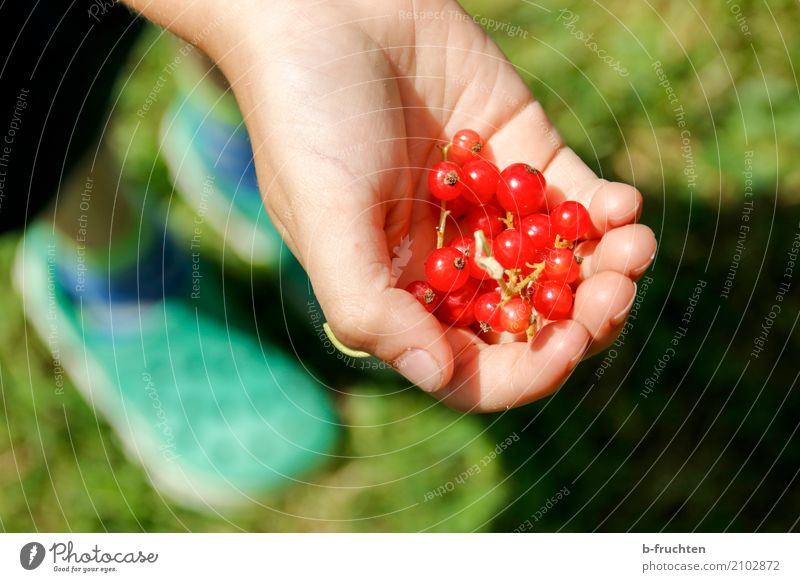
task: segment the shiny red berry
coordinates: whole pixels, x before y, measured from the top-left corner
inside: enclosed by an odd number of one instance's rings
[[[487,238],[492,238],[504,230],[505,226],[501,219],[505,217],[505,212],[495,205],[487,204],[488,205],[477,206],[468,211],[459,224],[461,231],[464,235],[470,235],[479,230],[483,231]]]
[[[488,161],[480,159],[476,159],[466,163],[461,169],[461,173],[465,189],[463,198],[477,204],[484,204],[490,201],[494,195],[496,190],[500,174],[498,168],[492,163]]]
[[[480,289],[480,293],[483,294],[488,293],[494,291],[501,292],[501,288],[497,281],[492,279],[488,278],[482,282]]]
[[[586,208],[581,204],[575,201],[565,201],[554,208],[550,213],[551,225],[551,229],[554,235],[558,235],[563,239],[574,241],[584,237],[588,231],[591,225],[591,218]]]
[[[465,327],[471,324],[475,321],[474,308],[474,303],[478,296],[480,284],[474,279],[470,279],[464,286],[445,295],[434,313],[439,320],[449,325],[460,327]]]
[[[523,217],[539,211],[545,203],[546,182],[542,173],[527,164],[517,163],[505,168],[501,174],[496,193],[497,201],[503,209]]]
[[[471,202],[465,199],[466,191],[461,196],[447,202],[447,209],[454,220],[458,220],[464,217],[473,206]],[[439,208],[435,208],[435,213],[438,219],[440,210]]]
[[[533,306],[540,315],[546,319],[553,320],[559,320],[568,318],[572,309],[573,301],[573,294],[570,287],[561,283],[553,281],[543,281],[537,287],[533,297]]]
[[[519,297],[513,297],[500,308],[500,322],[503,329],[508,332],[516,334],[521,333],[527,330],[531,323],[532,310],[529,304]]]
[[[474,236],[464,236],[454,239],[449,246],[455,248],[463,253],[467,260],[468,271],[471,276],[479,280],[484,280],[487,276],[487,272],[475,263],[476,252]]]
[[[439,302],[439,294],[428,282],[419,280],[409,283],[405,290],[412,294],[428,312],[433,312]]]
[[[574,253],[571,249],[563,248],[553,248],[548,251],[545,262],[545,266],[542,275],[544,279],[564,284],[571,284],[578,278],[580,270],[579,264],[575,258]]]
[[[456,164],[452,162],[440,162],[432,167],[428,175],[428,185],[431,192],[434,197],[440,200],[448,201],[459,197],[464,192],[464,186],[461,177],[460,167]]]
[[[455,133],[447,156],[461,166],[462,165],[473,159],[478,157],[483,147],[482,139],[478,133],[470,129],[462,129]]]
[[[444,247],[435,250],[430,254],[425,264],[425,271],[427,279],[431,286],[438,291],[451,292],[463,287],[470,278],[466,260],[462,252],[452,247]]]
[[[531,242],[532,247],[537,250],[553,246],[555,237],[551,235],[550,220],[549,215],[539,213],[529,215],[523,218],[520,224],[520,229],[527,235]]]
[[[521,230],[515,229],[509,229],[502,232],[494,238],[492,248],[494,257],[505,269],[516,269],[525,267],[525,264],[533,260],[534,256],[534,250],[531,246],[526,235],[523,234]]]
[[[501,313],[499,306],[502,300],[501,294],[497,290],[482,294],[475,300],[474,309],[475,318],[484,332],[493,331],[499,332],[503,331],[501,320]]]

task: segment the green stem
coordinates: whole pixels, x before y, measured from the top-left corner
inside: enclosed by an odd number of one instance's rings
[[[492,255],[492,251],[484,232],[478,229],[474,234],[476,253],[475,261],[491,278],[497,282],[501,290],[501,295],[506,302],[511,296],[511,290],[508,283],[504,280],[503,275],[508,273],[503,268]],[[478,248],[482,251],[482,256],[478,256]]]
[[[485,233],[481,230],[478,230],[473,233],[476,243],[476,250],[479,245],[485,257],[492,257],[492,250],[488,243]]]
[[[514,215],[509,211],[507,211],[506,216],[505,218],[499,218],[500,221],[504,223],[508,230],[509,229],[514,229]]]
[[[337,339],[327,322],[323,322],[323,329],[328,338],[337,349],[344,354],[354,358],[365,358],[371,356],[369,353],[353,349],[346,346]]]
[[[440,213],[439,224],[437,228],[437,244],[436,248],[438,249],[442,248],[444,244],[444,240],[447,216],[448,216],[449,212],[446,207],[446,203],[443,199],[440,204]]]
[[[446,204],[444,200],[442,200],[440,206],[440,215],[439,224],[437,228],[437,244],[436,248],[438,249],[442,248],[444,244],[444,240],[447,216],[449,213],[446,208]],[[452,143],[449,143],[441,148],[442,156],[442,161],[447,161],[448,153]]]
[[[535,313],[531,319],[531,323],[526,332],[527,338],[529,340],[533,339],[538,332],[540,323],[539,318]]]
[[[562,239],[560,235],[557,235],[554,245],[555,248],[559,248],[574,249],[574,242],[566,239]]]
[[[515,285],[513,286],[512,291],[514,295],[521,293],[524,288],[532,282],[535,282],[545,267],[545,261],[531,265],[527,265],[533,268],[533,271],[527,276],[521,280]]]
[[[447,158],[449,150],[453,143],[449,143],[442,147],[441,146],[442,157],[442,161],[448,161]]]

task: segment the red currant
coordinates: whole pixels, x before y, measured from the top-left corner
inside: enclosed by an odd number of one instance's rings
[[[475,318],[480,325],[482,331],[486,332],[491,331],[501,332],[503,329],[501,321],[501,312],[498,307],[502,300],[501,294],[495,290],[481,295],[475,300],[474,311]]]
[[[585,236],[591,225],[591,218],[586,208],[581,204],[575,201],[565,201],[554,208],[550,214],[552,232],[569,241],[575,241]]]
[[[466,191],[463,195],[448,202],[447,207],[451,217],[456,220],[463,218],[472,207],[472,203],[465,199]],[[435,210],[437,218],[441,209],[437,208]]]
[[[468,270],[470,275],[478,280],[482,280],[486,278],[487,272],[475,263],[476,254],[474,237],[470,236],[464,236],[454,239],[450,244],[451,247],[455,248],[463,253],[467,260]]]
[[[565,248],[554,248],[549,250],[545,262],[545,267],[542,274],[545,279],[564,284],[571,284],[576,280],[580,272],[580,268],[579,264],[576,260],[572,250]]]
[[[428,175],[428,186],[433,196],[441,200],[448,201],[459,197],[464,192],[464,185],[461,178],[460,166],[452,162],[440,162],[433,166]]]
[[[425,308],[429,312],[433,312],[439,302],[439,295],[428,282],[419,280],[411,282],[411,283],[404,289],[413,295]]]
[[[444,247],[435,250],[430,254],[425,264],[425,271],[428,281],[434,289],[446,292],[452,292],[464,286],[470,278],[467,268],[466,258],[461,251],[451,247]]]
[[[532,311],[531,306],[519,297],[514,297],[507,301],[500,309],[500,323],[505,331],[516,334],[526,331],[530,325],[531,321]]]
[[[497,261],[506,269],[513,269],[522,268],[534,258],[534,250],[531,246],[527,237],[519,229],[509,229],[503,231],[493,239],[493,254]]]
[[[476,159],[466,163],[462,168],[461,172],[465,188],[464,198],[476,204],[485,204],[494,196],[497,186],[500,174],[498,168],[492,163],[488,161],[480,159]]]
[[[483,281],[481,285],[480,292],[482,294],[488,293],[494,291],[501,292],[501,288],[497,281],[492,279],[488,278]]]
[[[460,165],[462,165],[478,156],[483,148],[483,143],[479,134],[471,129],[462,129],[455,133],[448,154],[450,158]]]
[[[479,284],[475,279],[470,279],[467,284],[456,290],[445,295],[437,308],[435,313],[440,320],[450,325],[461,327],[465,327],[471,324],[475,321],[474,304],[479,292]]]
[[[546,319],[555,320],[559,320],[568,318],[573,304],[573,296],[572,291],[568,286],[558,282],[552,281],[543,281],[537,288],[533,297],[533,303],[534,307],[539,314]]]
[[[504,230],[505,226],[501,219],[505,217],[505,213],[498,207],[491,204],[473,207],[465,216],[460,223],[462,233],[466,235],[472,235],[475,231],[482,230],[487,238],[492,238]]]
[[[550,219],[548,215],[544,214],[532,214],[523,218],[520,225],[520,229],[527,235],[531,242],[532,247],[537,250],[553,246],[554,238],[551,234],[550,230]]]
[[[496,197],[501,207],[508,211],[523,217],[540,210],[545,201],[546,182],[542,173],[527,164],[517,163],[510,166],[503,170],[497,186]]]

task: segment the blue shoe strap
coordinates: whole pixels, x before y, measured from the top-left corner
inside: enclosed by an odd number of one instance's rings
[[[90,266],[86,263],[77,262],[73,269],[61,262],[57,263],[57,275],[64,290],[72,300],[82,299],[84,303],[120,303],[160,301],[168,297],[185,293],[191,283],[190,270],[190,258],[187,253],[181,252],[170,236],[166,235],[161,241],[154,241],[144,253],[128,266],[117,270],[111,270]]]
[[[192,133],[192,145],[207,165],[214,168],[220,173],[219,177],[226,181],[240,186],[243,191],[257,190],[258,186],[253,159],[253,153],[246,129],[243,124],[237,126],[215,117],[213,111],[203,110],[194,101],[191,96],[184,95],[180,105],[179,116],[184,116]]]

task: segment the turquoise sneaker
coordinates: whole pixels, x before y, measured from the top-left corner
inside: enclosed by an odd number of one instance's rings
[[[48,226],[39,224],[29,228],[19,245],[13,282],[22,300],[26,317],[90,404],[115,429],[131,457],[141,462],[154,485],[177,502],[202,509],[240,505],[266,492],[287,486],[327,460],[335,445],[339,426],[328,393],[305,372],[301,365],[273,346],[259,344],[253,331],[238,323],[231,306],[225,306],[220,284],[211,272],[204,272],[201,286],[192,277],[191,259],[168,245],[155,244],[150,257],[141,257],[135,271],[133,292],[129,298],[103,287],[103,279],[72,281],[59,272],[57,240]]]
[[[206,77],[197,60],[187,59],[175,72],[177,91],[160,124],[160,150],[177,193],[224,241],[224,247],[246,263],[273,272],[277,271],[282,241],[264,209],[257,181],[251,145],[237,104],[231,92],[223,92]]]

